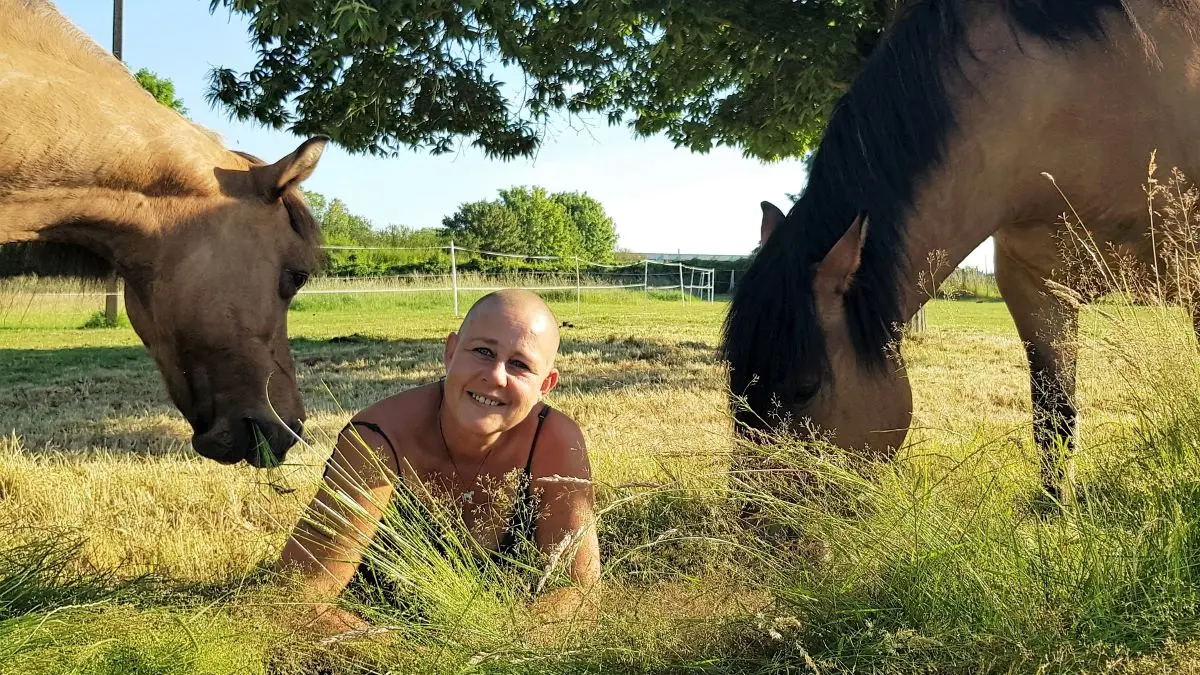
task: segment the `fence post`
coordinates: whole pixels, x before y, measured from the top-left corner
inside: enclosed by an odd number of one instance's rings
[[[111,326],[116,326],[117,322],[119,306],[119,290],[118,277],[115,271],[110,274],[107,283],[107,288],[105,298],[105,315],[106,325]]]
[[[714,302],[715,290],[715,276],[717,270],[714,268],[710,270],[709,285],[709,302],[712,303]]]
[[[455,246],[452,240],[449,245],[451,264],[454,314],[455,318],[459,316],[459,303],[458,284],[456,266],[456,261]]]
[[[907,328],[909,333],[921,333],[926,329],[927,323],[924,304],[917,310],[917,312],[908,322]]]
[[[105,318],[107,326],[116,326],[118,311],[118,277],[115,269],[110,275],[107,281],[107,287],[105,299]],[[113,9],[112,53],[118,61],[123,61],[123,0],[114,0]]]
[[[648,259],[643,259],[644,269],[644,280],[643,284],[644,292],[644,298],[648,298],[648,267],[649,263]]]
[[[686,291],[684,286],[683,271],[683,264],[678,262],[679,270],[679,279],[681,294],[681,302],[686,302]]]
[[[730,271],[729,294],[732,296],[735,285],[735,270],[731,269]]]
[[[577,315],[577,319],[580,310],[581,298],[580,264],[580,260],[578,256],[575,256],[576,287]]]

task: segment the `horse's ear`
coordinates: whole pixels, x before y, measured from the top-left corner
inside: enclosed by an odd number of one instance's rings
[[[306,140],[293,152],[272,164],[252,167],[251,171],[258,191],[268,201],[276,201],[290,188],[299,184],[311,176],[315,169],[329,138],[319,135]]]
[[[785,217],[784,213],[777,207],[769,201],[762,201],[760,205],[763,213],[760,231],[760,246],[765,244],[775,229],[779,225],[784,221]]]
[[[816,267],[816,278],[821,281],[821,285],[839,295],[844,294],[849,288],[854,275],[858,270],[861,260],[861,252],[866,240],[869,219],[864,215],[860,215],[834,245],[826,256]]]

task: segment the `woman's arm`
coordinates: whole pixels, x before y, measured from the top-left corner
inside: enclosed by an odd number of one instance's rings
[[[327,464],[321,487],[284,546],[276,571],[299,574],[300,581],[312,600],[321,603],[333,601],[351,581],[364,551],[374,536],[383,512],[392,496],[392,477],[399,469],[390,465],[395,461],[385,438],[367,429],[352,425],[343,430]]]
[[[534,465],[535,485],[541,496],[541,509],[536,537],[540,550],[551,556],[567,536],[573,537],[566,554],[571,557],[562,562],[576,587],[552,592],[540,604],[560,604],[570,597],[577,601],[598,591],[601,565],[595,519],[594,489],[590,464],[583,435],[577,424],[565,415],[559,414],[549,418],[543,431],[545,445],[539,449]]]

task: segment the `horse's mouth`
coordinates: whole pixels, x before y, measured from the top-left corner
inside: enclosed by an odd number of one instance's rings
[[[244,420],[247,428],[247,437],[251,443],[244,456],[245,461],[253,467],[271,469],[281,464],[286,452],[286,448],[277,456],[269,440],[268,432],[259,425],[255,420],[248,418]]]
[[[192,447],[199,455],[222,464],[231,465],[244,461],[254,468],[274,468],[283,462],[290,448],[302,437],[304,429],[304,419],[299,416],[286,423],[278,418],[249,411],[219,416],[210,422],[203,419],[204,425],[193,423]]]
[[[244,460],[254,468],[272,468],[280,464],[287,448],[274,449],[270,433],[253,419],[245,418],[237,421],[219,421],[203,431],[194,434],[192,444],[197,453],[204,457],[225,465],[235,465]]]

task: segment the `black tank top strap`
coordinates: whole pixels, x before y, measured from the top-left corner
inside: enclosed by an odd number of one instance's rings
[[[393,456],[395,462],[396,470],[400,471],[402,465],[399,458],[397,450],[391,440],[383,430],[378,425],[371,422],[351,420],[341,431],[344,433],[353,426],[361,426],[373,432],[381,437],[387,444]]]
[[[519,537],[535,545],[538,513],[533,487],[532,466],[538,438],[546,418],[551,410],[550,405],[545,405],[538,415],[538,423],[535,429],[522,481],[524,484],[497,552],[502,556],[510,556],[515,555]]]
[[[546,418],[552,407],[546,404],[538,415],[538,423],[535,429],[525,469],[525,473],[527,477],[532,477],[532,466],[536,444]]]

